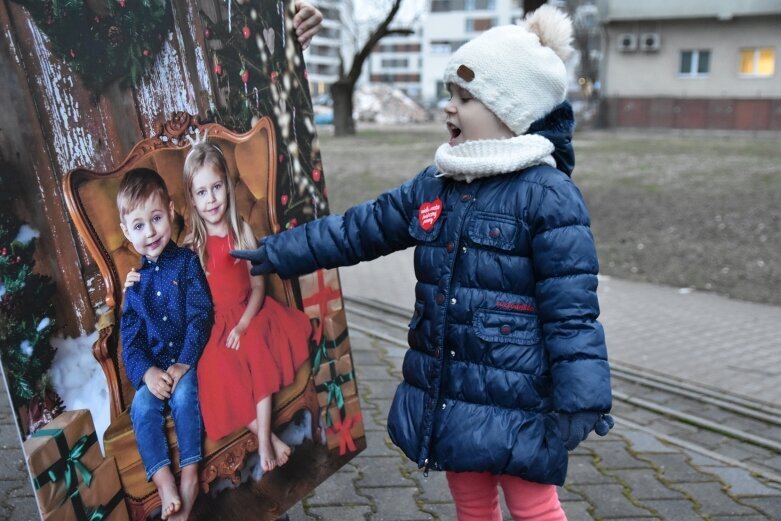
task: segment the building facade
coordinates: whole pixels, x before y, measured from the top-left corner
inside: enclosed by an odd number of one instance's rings
[[[451,54],[462,45],[482,32],[493,27],[516,22],[521,17],[522,11],[517,0],[430,0],[429,11],[423,23],[422,46],[421,93],[423,104],[432,105],[448,95],[442,80],[443,73]]]
[[[329,92],[329,86],[338,79],[341,59],[343,55],[348,64],[354,52],[353,36],[355,28],[353,0],[315,0],[314,3],[323,14],[323,20],[321,28],[317,35],[313,38],[310,46],[304,53],[311,93],[313,98]]]
[[[404,91],[407,96],[418,101],[421,101],[421,70],[423,69],[421,28],[418,28],[415,33],[407,36],[397,35],[387,36],[380,41],[367,60],[367,67],[364,72],[368,77],[369,82],[373,84],[389,84]]]
[[[601,75],[604,122],[611,127],[710,128],[756,130],[781,130],[781,89],[779,57],[781,50],[781,3],[777,0],[754,0],[737,2],[730,0],[657,0],[642,2],[627,0],[602,0],[599,5],[604,29],[604,45]]]

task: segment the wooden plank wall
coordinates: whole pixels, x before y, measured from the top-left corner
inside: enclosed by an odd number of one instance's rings
[[[39,30],[23,8],[9,0],[0,0],[0,22],[3,32],[0,55],[0,162],[9,165],[18,176],[17,195],[22,216],[41,232],[37,254],[38,271],[53,277],[57,284],[57,320],[69,337],[92,332],[95,327],[95,309],[99,310],[105,296],[102,279],[71,224],[62,194],[61,180],[64,173],[78,166],[97,171],[107,170],[120,163],[138,140],[156,135],[160,125],[175,111],[205,114],[210,102],[220,95],[215,89],[198,9],[202,9],[214,20],[222,19],[221,4],[216,0],[173,0],[174,26],[152,68],[135,88],[122,88],[115,83],[95,103],[91,94],[67,66],[49,52],[45,35]]]

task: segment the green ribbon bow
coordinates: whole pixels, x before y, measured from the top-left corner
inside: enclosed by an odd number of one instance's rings
[[[330,362],[334,360],[329,355],[327,351],[329,349],[336,349],[348,336],[348,331],[347,328],[334,340],[328,340],[323,336],[322,340],[316,349],[312,363],[313,374],[317,374],[324,361]]]
[[[63,429],[42,429],[33,434],[33,437],[42,437],[47,436],[54,437],[60,454],[60,459],[54,463],[47,469],[34,478],[34,486],[36,491],[50,482],[54,483],[63,478],[67,491],[66,495],[70,496],[77,491],[78,483],[77,473],[88,487],[92,485],[92,472],[80,461],[92,445],[97,442],[97,437],[95,432],[83,436],[69,449]]]
[[[354,379],[354,371],[343,375],[336,375],[335,362],[331,361],[328,365],[331,373],[331,380],[323,383],[316,386],[316,392],[328,392],[327,403],[325,404],[326,414],[326,423],[327,427],[333,427],[333,421],[330,412],[330,407],[331,403],[335,403],[340,412],[341,420],[346,416],[345,405],[345,401],[341,386]]]
[[[99,506],[90,512],[84,505],[79,492],[77,491],[70,496],[71,502],[78,521],[102,521],[108,517],[111,513],[124,498],[124,493],[121,487],[108,503]]]

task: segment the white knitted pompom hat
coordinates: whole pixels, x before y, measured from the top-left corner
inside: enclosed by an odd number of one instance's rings
[[[485,105],[517,135],[523,135],[534,121],[546,115],[565,99],[567,78],[563,61],[572,51],[572,22],[564,12],[544,4],[518,25],[501,26],[489,30],[460,47],[452,56],[444,72],[444,82],[457,84],[468,91]]]

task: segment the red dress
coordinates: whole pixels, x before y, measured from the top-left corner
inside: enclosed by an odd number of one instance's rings
[[[311,331],[311,325],[307,316],[300,310],[283,306],[267,295],[259,312],[254,316],[240,342],[239,350],[227,348],[226,343],[229,333],[238,323],[246,307],[251,291],[247,262],[234,259],[229,254],[232,242],[229,237],[209,236],[207,242],[207,278],[214,306],[215,322],[209,339],[198,364],[199,401],[208,439],[217,440],[252,422],[256,417],[256,403],[293,382],[296,370],[310,358],[308,342]]]

